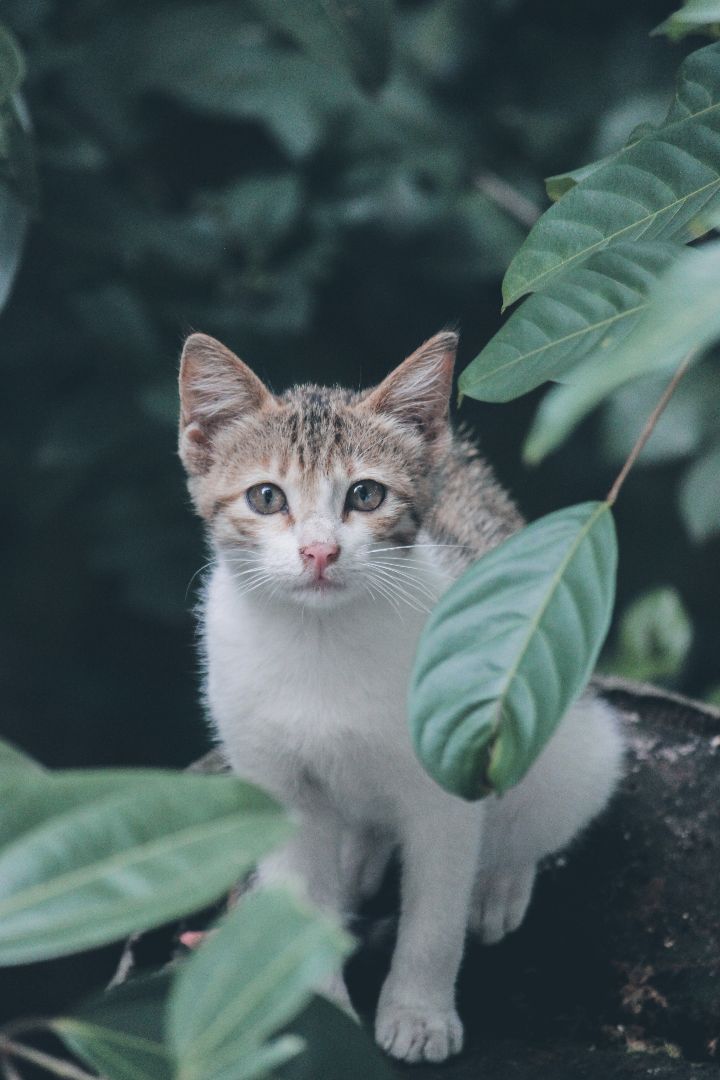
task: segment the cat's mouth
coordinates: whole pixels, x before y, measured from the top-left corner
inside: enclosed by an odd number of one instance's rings
[[[336,580],[323,577],[302,582],[296,586],[296,590],[305,593],[321,593],[341,589],[345,586]]]

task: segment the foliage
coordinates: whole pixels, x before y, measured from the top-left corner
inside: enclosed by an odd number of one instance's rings
[[[654,33],[667,35],[672,41],[678,41],[690,34],[706,34],[712,37],[720,36],[720,4],[715,0],[686,0],[682,8],[671,15],[658,26]]]
[[[3,786],[7,799],[0,838],[0,964],[14,964],[48,958],[106,942],[195,910],[220,897],[257,858],[289,834],[289,824],[269,796],[231,777],[194,776],[147,770],[49,774],[5,743],[0,744]],[[146,978],[97,1003],[84,1006],[74,1016],[55,1018],[48,1025],[71,1049],[112,1080],[176,1078],[180,1080],[244,1080],[260,1076],[303,1049],[302,1039],[289,1035],[265,1042],[309,1000],[312,988],[335,968],[350,944],[344,933],[286,891],[265,890],[249,897],[221,920],[203,945],[172,974]],[[0,1059],[6,1050],[0,1028]],[[153,1017],[165,1017],[162,1027]]]
[[[692,629],[678,593],[674,589],[660,588],[648,592],[637,599],[625,612],[619,626],[616,646],[606,659],[603,667],[610,672],[648,681],[676,677],[685,661],[692,641]]]
[[[715,197],[720,189],[720,45],[711,45],[691,55],[681,67],[676,97],[663,125],[654,128],[608,161],[575,181],[537,222],[507,270],[502,291],[507,305],[532,289],[544,291],[527,299],[460,378],[461,393],[487,400],[506,401],[526,393],[546,379],[564,377],[569,385],[555,388],[544,398],[526,443],[526,459],[536,461],[565,438],[584,415],[617,388],[640,375],[678,365],[720,337],[720,244],[711,241],[699,251],[683,251],[679,244],[647,244],[646,236],[690,240],[709,230],[717,210]],[[614,598],[615,532],[603,535],[598,524],[608,522],[621,477],[604,503],[573,507],[539,520],[472,566],[441,601],[425,629],[409,694],[414,741],[426,769],[449,790],[468,799],[505,789],[524,775],[586,682],[607,633]],[[689,472],[682,490],[682,505],[691,528],[700,539],[715,530],[718,516],[710,492],[720,460],[714,449]],[[623,628],[626,638],[639,618],[628,612]]]
[[[718,45],[697,51],[681,67],[676,100],[664,115],[676,54],[643,35],[668,12],[661,0],[607,3],[591,29],[584,11],[512,0],[452,0],[286,5],[269,0],[143,5],[136,0],[6,0],[0,47],[0,285],[7,392],[3,436],[8,566],[5,590],[6,725],[15,738],[56,762],[184,762],[199,749],[187,589],[203,558],[174,458],[175,358],[183,332],[195,326],[224,338],[279,386],[302,378],[368,384],[442,324],[461,316],[466,342],[490,342],[461,380],[464,395],[507,401],[549,379],[577,380],[556,390],[584,394],[578,418],[601,406],[602,440],[552,422],[553,388],[539,417],[556,452],[551,470],[528,479],[513,454],[529,413],[474,408],[487,447],[537,523],[470,573],[438,609],[422,647],[414,714],[416,739],[432,773],[469,797],[518,779],[589,670],[605,632],[614,583],[611,564],[577,573],[596,530],[611,532],[611,514],[602,502],[589,526],[582,505],[541,518],[560,503],[597,493],[657,398],[669,337],[653,340],[664,303],[684,336],[677,348],[703,347],[714,336],[712,244],[679,263],[679,246],[711,228],[718,181]],[[151,924],[218,894],[287,824],[232,782],[161,774],[56,775],[0,745],[0,777],[27,811],[27,824],[0,855],[13,874],[0,898],[28,923],[8,921],[6,960],[48,956]],[[676,576],[689,612],[703,627],[681,671],[696,689],[715,679],[718,602],[702,561],[712,568],[720,383],[713,357],[691,370],[644,456],[642,519],[633,536],[631,499],[617,509],[627,574],[620,579],[621,608],[646,587]],[[214,991],[203,965],[226,959],[216,937],[175,975],[137,984],[53,1022],[78,1056],[112,1077],[173,1074],[176,1049],[192,1064],[192,1026],[166,1040],[164,1020],[182,998],[207,1007]],[[261,940],[232,936],[250,972],[272,945],[289,975],[282,1004],[268,983],[267,1025],[251,1029],[240,979],[223,997],[261,1071],[299,1045],[271,1030],[308,999],[314,975],[344,948],[336,933],[288,898],[268,900],[246,918],[274,921]],[[486,602],[504,626],[508,595],[481,593],[483,578],[518,571],[518,548],[549,539],[560,520],[566,549],[551,549],[515,619],[502,672],[525,676],[539,711],[531,716],[517,707],[519,678],[483,683],[470,650],[458,651],[461,689],[472,705],[464,728],[454,695],[442,696],[443,730],[430,730],[428,690],[458,618],[477,626]],[[274,1070],[281,1076],[322,1075],[323,1046],[344,1048],[360,1075],[382,1076],[384,1067],[349,1020],[316,1001],[304,1029],[310,1048]],[[643,673],[659,651],[667,674],[680,670],[680,645],[658,636],[669,603],[631,611],[610,658],[628,673]],[[684,554],[699,567],[691,579],[665,554],[686,541],[668,513],[668,493],[683,471],[679,506],[701,547]],[[541,284],[494,337],[498,278],[507,270],[506,302]],[[578,650],[557,651],[571,617],[573,595],[588,634]],[[610,355],[633,356],[633,382],[606,378]],[[547,188],[557,201],[520,245],[544,198],[541,177],[552,172]],[[217,857],[223,821],[238,839],[233,861]],[[208,826],[207,869],[195,844],[191,840],[199,821]],[[10,293],[29,214],[36,213],[23,265]],[[55,935],[61,907],[73,912],[72,938]],[[210,1047],[222,1076],[226,1043],[218,1037]],[[552,663],[568,677],[561,693],[549,684]],[[453,732],[449,771],[437,755]],[[701,6],[690,0],[679,14],[699,18]],[[44,938],[28,944],[44,912]],[[288,939],[274,936],[286,917]]]
[[[664,122],[586,175],[543,215],[508,268],[503,284],[504,304],[509,305],[528,292],[543,288],[554,277],[578,265],[595,252],[622,240],[651,239],[690,239],[708,228],[702,213],[713,206],[720,184],[716,165],[720,154],[720,69],[717,46],[709,46],[691,55],[680,68],[676,94]]]
[[[519,781],[540,752],[567,707],[586,685],[608,628],[613,605],[617,548],[611,512],[606,503],[590,503],[551,514],[522,530],[474,564],[443,596],[428,621],[418,651],[410,690],[411,724],[419,756],[432,776],[447,789],[471,800],[492,791],[502,792]]]

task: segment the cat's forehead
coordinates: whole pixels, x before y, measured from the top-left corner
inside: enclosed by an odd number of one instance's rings
[[[359,396],[348,390],[310,385],[293,387],[279,398],[281,408],[275,416],[273,425],[278,443],[278,450],[284,458],[291,457],[303,468],[325,470],[331,465],[346,462],[358,448],[358,441],[371,434],[372,426],[365,418],[365,423],[353,407]]]

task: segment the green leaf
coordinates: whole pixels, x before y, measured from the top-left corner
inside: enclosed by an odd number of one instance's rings
[[[720,35],[720,2],[716,0],[686,0],[682,8],[672,14],[652,31],[652,35],[664,35],[676,42],[691,34],[704,34],[716,38]]]
[[[25,65],[22,52],[15,38],[4,25],[0,23],[0,103],[5,102],[11,95],[17,91],[25,76]]]
[[[172,1057],[163,1043],[164,1014],[171,984],[170,974],[164,973],[132,979],[127,983],[83,1004],[74,1011],[73,1015],[52,1020],[49,1025],[71,1051],[110,1080],[173,1080],[175,1073]]]
[[[59,773],[42,784],[19,784],[0,815],[0,840],[8,844],[0,852],[0,963],[17,964],[64,955],[115,940],[137,930],[156,926],[218,899],[260,855],[286,837],[291,826],[271,798],[236,779],[141,771],[129,772]]]
[[[692,627],[679,594],[674,588],[665,587],[651,590],[640,597],[624,612],[619,626],[617,646],[610,656],[603,661],[602,670],[626,677],[644,681],[675,676],[681,669],[692,643]]]
[[[415,748],[424,766],[442,787],[469,800],[494,791],[503,792],[520,780],[536,758],[573,700],[581,693],[589,677],[608,628],[613,605],[616,562],[616,537],[611,511],[606,503],[589,502],[553,513],[527,527],[480,559],[448,590],[430,616],[419,645],[410,686],[410,721]]]
[[[547,195],[555,203],[592,173],[614,159],[618,154],[612,154],[569,171],[545,178],[545,186]]]
[[[665,371],[676,366],[683,355],[694,350],[701,350],[720,336],[720,241],[714,241],[699,249],[684,251],[652,288],[645,310],[632,331],[602,364],[587,360],[574,371],[572,384],[553,389],[543,398],[524,446],[524,459],[530,463],[536,463],[563,442],[587,414],[616,389],[633,379],[654,371]]]
[[[272,889],[255,892],[245,898],[181,969],[170,1001],[168,1036],[180,1065],[177,1080],[250,1080],[300,1050],[302,1042],[292,1035],[266,1045],[264,1041],[291,1018],[309,999],[313,988],[337,966],[350,946],[350,940],[341,930],[286,891]]]
[[[389,72],[391,55],[392,4],[389,0],[365,0],[359,4],[353,0],[295,0],[290,4],[283,0],[253,0],[255,9],[269,24],[289,35],[317,62],[334,66],[353,75],[364,88],[376,90],[386,81]]]
[[[458,386],[462,394],[484,401],[504,402],[530,391],[547,380],[559,378],[592,352],[599,365],[623,337],[633,328],[647,305],[650,289],[683,250],[675,243],[648,242],[618,245],[596,254],[571,274],[552,281],[546,291],[528,298],[461,375]]]
[[[278,1080],[349,1080],[396,1080],[397,1074],[392,1070],[383,1054],[379,1051],[370,1034],[349,1016],[324,998],[315,997],[310,1004],[288,1027],[292,1033],[301,1037],[306,1048],[274,1072]]]
[[[505,307],[526,293],[544,288],[555,275],[571,269],[602,248],[622,240],[647,239],[690,239],[696,219],[720,191],[720,45],[711,45],[689,56],[680,68],[677,93],[664,124],[654,132],[620,152],[611,162],[597,169],[569,191],[540,218],[509,267],[502,285]]]
[[[47,775],[42,767],[33,759],[5,740],[0,740],[0,779],[4,785],[15,777],[25,781],[29,778],[40,779]]]
[[[600,168],[615,160],[623,150],[622,149],[572,170],[546,178],[545,185],[548,197],[554,202],[558,200],[570,190]],[[631,146],[647,135],[654,134],[657,129],[656,125],[649,122],[642,122],[633,129],[625,144],[625,147]]]
[[[692,538],[698,542],[702,542],[720,533],[720,443],[711,448],[690,466],[681,483],[679,498],[682,517]]]

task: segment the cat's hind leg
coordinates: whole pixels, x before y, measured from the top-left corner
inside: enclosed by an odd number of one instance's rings
[[[618,782],[622,769],[623,742],[617,716],[608,705],[588,694],[572,706],[539,757],[519,783],[502,796],[491,796],[487,800],[484,838],[472,894],[468,925],[487,944],[495,943],[521,925],[530,902],[537,865],[544,857],[567,846],[605,806]]]

